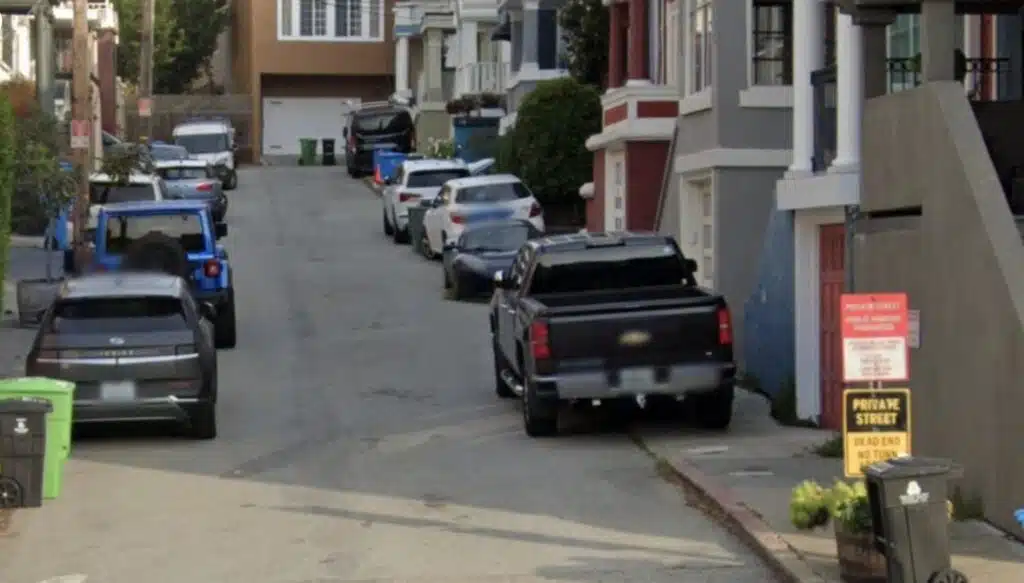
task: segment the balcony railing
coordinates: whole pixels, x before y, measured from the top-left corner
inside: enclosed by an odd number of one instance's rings
[[[457,72],[459,80],[458,86],[464,89],[467,94],[493,93],[498,94],[505,92],[509,75],[509,63],[489,62],[491,63],[473,63],[460,66]]]
[[[836,155],[836,65],[812,72],[811,79],[814,96],[814,144],[812,167],[815,172],[825,171]],[[1007,86],[1010,78],[1011,66],[1009,58],[970,58],[962,63],[964,84],[969,97],[974,101],[992,101],[998,99],[998,88]],[[921,83],[920,63],[918,58],[896,58],[887,60],[888,87],[890,94],[915,87]]]

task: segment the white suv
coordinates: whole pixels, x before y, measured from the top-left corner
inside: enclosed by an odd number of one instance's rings
[[[396,243],[407,243],[409,238],[408,227],[408,208],[419,205],[424,200],[429,201],[436,197],[444,183],[452,179],[470,176],[470,170],[464,162],[457,160],[422,159],[404,161],[397,171],[394,181],[386,186],[382,193],[383,217],[383,230],[385,235],[392,237]]]

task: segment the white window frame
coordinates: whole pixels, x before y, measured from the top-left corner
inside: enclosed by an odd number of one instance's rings
[[[685,87],[685,95],[689,96],[711,90],[714,85],[714,69],[715,65],[714,44],[714,17],[713,0],[686,0],[686,30],[685,34],[686,45],[684,52],[686,56]],[[696,69],[697,62],[695,52],[696,40],[695,36],[698,23],[705,29],[700,47],[701,55],[701,69],[699,78]],[[711,26],[710,34],[707,30],[709,22]]]
[[[664,81],[667,86],[679,87],[680,46],[681,26],[682,15],[680,10],[683,0],[670,0],[666,6],[666,48],[664,62],[665,66]]]
[[[384,42],[385,30],[385,14],[386,4],[385,0],[276,0],[275,19],[277,23],[277,36],[279,41],[301,42]],[[308,35],[301,35],[301,6],[304,1],[322,5],[325,12],[324,34]],[[354,2],[358,2],[361,7],[359,14],[360,20],[359,35],[338,35],[336,29],[336,11]],[[286,8],[290,13],[290,23],[285,23],[281,16]],[[376,34],[371,34],[373,12],[376,11]]]

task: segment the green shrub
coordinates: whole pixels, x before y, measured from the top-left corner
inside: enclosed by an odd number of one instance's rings
[[[577,193],[580,186],[592,180],[593,154],[584,147],[586,139],[601,131],[602,108],[598,91],[569,77],[541,82],[518,106],[515,128],[511,134],[510,144],[518,163],[517,174],[530,188],[543,205],[583,205]]]
[[[11,201],[14,189],[14,116],[11,103],[6,97],[0,96],[0,283],[4,280],[7,264],[11,217]],[[0,290],[0,314],[3,314],[3,294]]]

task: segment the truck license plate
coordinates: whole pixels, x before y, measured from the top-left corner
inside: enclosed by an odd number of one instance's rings
[[[647,392],[653,389],[655,384],[653,369],[632,368],[620,370],[618,387],[620,391],[631,393],[642,393]]]
[[[135,399],[136,393],[136,384],[132,381],[116,381],[114,382],[102,382],[100,386],[101,392],[101,398],[105,400],[131,400]]]

